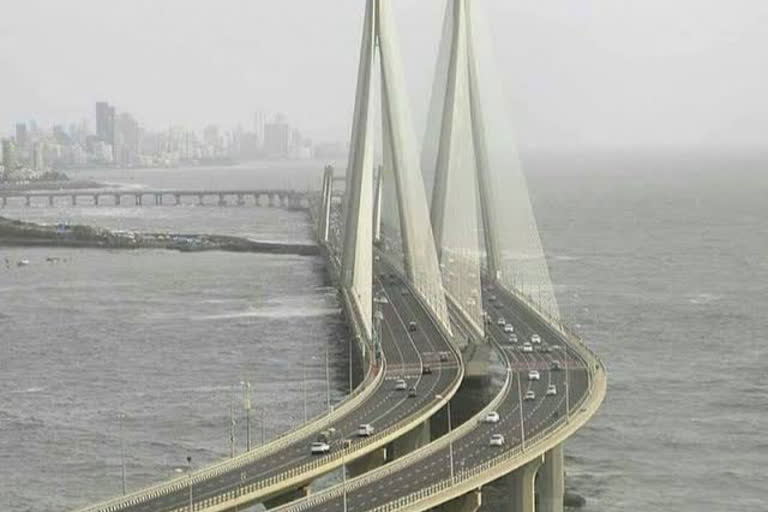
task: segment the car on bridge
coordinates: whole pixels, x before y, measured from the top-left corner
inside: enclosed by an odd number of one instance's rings
[[[507,323],[504,327],[504,332],[507,333],[513,333],[514,331],[514,326],[511,324]]]
[[[412,332],[413,332],[417,330],[417,323],[414,321],[410,321],[408,325],[408,330]]]
[[[540,373],[536,370],[530,370],[528,374],[528,380],[531,381],[539,381],[540,379]]]
[[[551,364],[551,370],[554,371],[560,371],[561,369],[561,365],[559,361],[554,360]]]
[[[527,342],[523,345],[522,350],[524,352],[533,352],[533,346],[529,343]]]
[[[524,398],[524,400],[528,401],[535,400],[536,396],[534,391],[532,390],[528,390],[525,395]]]
[[[497,411],[491,411],[486,414],[486,415],[483,421],[485,423],[494,424],[492,423],[497,423],[500,421],[500,417]]]
[[[315,455],[326,454],[330,452],[330,446],[327,442],[318,441],[311,444],[311,454]]]
[[[505,437],[501,434],[496,434],[492,435],[489,442],[489,446],[495,447],[499,447],[503,446],[505,442]]]
[[[409,398],[413,398],[417,396],[417,391],[415,387],[411,387],[408,391],[408,396]]]
[[[374,434],[374,428],[372,425],[368,424],[361,424],[358,428],[357,433],[358,437],[368,437]]]
[[[534,344],[541,344],[541,339],[540,335],[534,333],[531,337],[531,342]]]
[[[497,320],[497,325],[501,326],[505,326],[506,325],[506,321],[503,317],[499,317]]]
[[[555,384],[550,384],[547,389],[546,394],[546,396],[553,396],[557,395],[557,389]]]
[[[511,333],[509,336],[509,338],[510,342],[515,343],[519,342],[518,341],[518,338],[516,334],[515,333]]]
[[[395,390],[402,391],[407,390],[408,386],[405,380],[401,378],[400,378],[396,380],[395,385]]]
[[[425,375],[431,375],[432,373],[432,368],[428,365],[424,365],[422,369],[422,374]]]

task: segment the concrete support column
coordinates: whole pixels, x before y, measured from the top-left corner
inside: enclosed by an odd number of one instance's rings
[[[135,205],[137,206],[141,206],[143,203],[143,196],[140,194],[136,194],[135,197]]]
[[[503,478],[508,483],[509,495],[510,498],[507,502],[507,507],[504,512],[535,512],[535,480],[537,472],[543,461],[543,457],[534,460],[519,468]]]
[[[72,205],[72,206],[76,206],[77,202],[77,196],[73,194],[71,197]]]
[[[201,206],[205,205],[204,204],[204,195],[202,194],[198,194],[198,204]]]
[[[245,204],[245,200],[243,194],[238,194],[237,197],[237,205],[240,206],[244,206]]]
[[[6,207],[7,203],[7,197],[3,196],[2,199],[2,207]]]
[[[439,512],[475,512],[482,506],[482,493],[480,489],[477,489],[469,493],[454,499],[441,505],[432,510]]]
[[[227,203],[226,202],[225,195],[223,194],[219,194],[219,201],[218,203],[220,207],[226,206]]]
[[[564,508],[565,481],[564,474],[564,464],[563,445],[561,444],[545,453],[543,464],[538,472],[537,484],[539,497],[539,509],[543,512],[563,512]]]
[[[93,199],[94,201],[94,205],[97,206],[99,205],[99,196],[98,194],[94,194]]]
[[[175,201],[175,205],[178,206],[181,204],[181,195],[179,194],[175,194],[174,197]]]
[[[431,441],[431,433],[430,422],[426,421],[420,425],[391,443],[387,453],[388,461],[392,461],[410,453],[427,444]]]
[[[51,194],[48,198],[49,206],[53,207],[54,205],[54,196],[52,195]]]
[[[311,492],[309,485],[300,488],[287,491],[284,493],[264,501],[262,504],[266,509],[272,509],[302,498],[309,496]]]
[[[353,478],[365,473],[376,469],[384,465],[387,460],[387,448],[380,448],[366,455],[346,464],[347,468],[347,478]]]
[[[119,194],[115,194],[114,197],[114,202],[116,206],[119,206],[121,203],[121,195]]]
[[[31,196],[27,195],[26,198],[26,205],[27,207],[31,206]]]

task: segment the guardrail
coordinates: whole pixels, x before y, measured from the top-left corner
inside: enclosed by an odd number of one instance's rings
[[[233,458],[218,462],[196,471],[125,495],[79,509],[75,512],[115,512],[140,503],[187,488],[190,484],[195,485],[225,473],[235,471],[275,452],[318,430],[322,430],[321,424],[331,422],[346,414],[368,398],[380,385],[385,374],[385,360],[377,368],[371,358],[364,380],[339,404],[330,412],[324,412],[314,417],[307,422],[283,433],[265,445]],[[351,302],[345,292],[341,294],[348,319],[355,337],[364,345],[366,340],[354,314],[350,314]]]
[[[527,439],[525,449],[518,446],[474,467],[456,472],[453,479],[444,479],[418,491],[404,496],[375,508],[369,512],[418,512],[429,509],[480,487],[518,468],[556,446],[578,429],[596,412],[605,396],[606,388],[606,376],[604,366],[597,356],[578,338],[566,331],[557,328],[556,331],[584,363],[588,378],[587,390],[572,408],[574,412]],[[336,499],[346,493],[386,477],[405,466],[443,449],[451,442],[475,428],[477,421],[494,408],[505,398],[511,383],[512,372],[508,371],[504,389],[485,409],[447,435],[414,452],[380,469],[354,479],[344,484],[338,484],[319,494],[279,508],[274,512],[303,512],[328,500]],[[522,304],[551,327],[557,325],[549,321],[527,302]],[[510,364],[507,356],[494,339],[494,345],[501,351],[509,369]]]

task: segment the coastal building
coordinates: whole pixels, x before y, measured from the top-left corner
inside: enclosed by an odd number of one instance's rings
[[[275,118],[273,122],[267,123],[264,130],[264,155],[271,158],[285,158],[290,155],[292,132],[290,126],[282,115],[278,114]]]
[[[115,121],[115,108],[106,102],[96,102],[96,134],[100,140],[112,146],[114,145]]]
[[[3,179],[8,180],[17,167],[15,145],[11,139],[3,139],[2,144],[2,160],[4,171]]]

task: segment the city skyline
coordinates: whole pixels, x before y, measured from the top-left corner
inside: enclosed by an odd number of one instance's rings
[[[66,4],[37,0],[7,7],[0,22],[0,54],[5,79],[0,85],[0,106],[0,127],[11,127],[18,121],[36,117],[42,124],[79,117],[96,99],[107,98],[127,111],[140,113],[147,129],[162,130],[172,123],[200,127],[209,122],[232,126],[245,122],[249,113],[267,107],[283,112],[316,141],[348,140],[351,100],[363,3],[357,0],[336,0],[332,5],[306,0],[287,0],[279,3],[232,0],[214,5],[206,1],[122,4],[84,0]],[[545,3],[522,0],[515,2],[487,0],[493,37],[504,79],[504,87],[522,147],[575,146],[760,144],[768,131],[768,101],[761,92],[768,87],[768,76],[757,63],[768,59],[768,42],[762,28],[768,16],[768,3],[746,0],[723,10],[712,2],[650,0],[630,7],[590,0],[576,6],[560,1]],[[418,135],[423,132],[444,2],[393,0],[393,10],[402,45],[409,97]],[[80,57],[62,58],[62,51]]]

